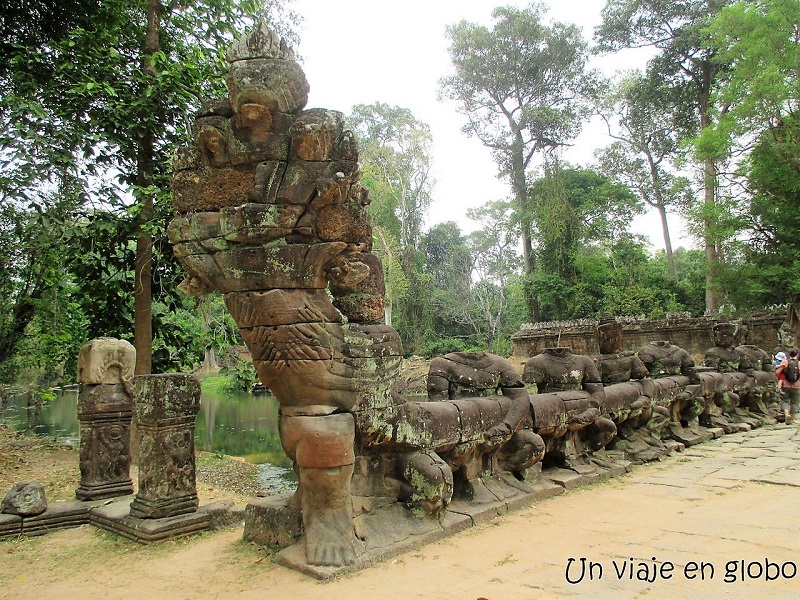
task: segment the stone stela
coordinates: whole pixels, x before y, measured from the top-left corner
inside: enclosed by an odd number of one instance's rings
[[[81,480],[75,496],[81,500],[95,500],[133,494],[133,483],[130,476],[130,434],[134,400],[131,388],[136,352],[130,343],[112,338],[98,338],[87,343],[80,350],[78,358],[78,417],[80,424],[80,462]]]
[[[200,384],[194,376],[186,374],[143,375],[134,380],[136,396],[136,424],[139,437],[139,479],[137,495],[131,504],[130,516],[141,518],[164,518],[195,512],[199,506],[196,488],[195,454],[194,443],[195,421],[200,405]]]

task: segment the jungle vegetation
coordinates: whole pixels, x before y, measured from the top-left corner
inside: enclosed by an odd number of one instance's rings
[[[401,333],[406,353],[427,356],[458,350],[511,351],[510,337],[525,322],[591,317],[604,313],[661,317],[669,313],[753,309],[777,302],[797,302],[800,292],[797,245],[800,223],[800,7],[796,0],[608,0],[591,41],[573,24],[550,21],[545,4],[495,8],[491,25],[462,21],[447,28],[452,71],[442,74],[439,93],[464,115],[464,133],[490,148],[509,192],[507,198],[487,198],[467,215],[476,225],[466,232],[455,222],[428,224],[425,216],[433,195],[430,127],[390,98],[351,108],[346,118],[360,140],[364,183],[370,189],[375,248],[383,261],[387,285],[386,319]],[[93,0],[9,1],[0,8],[0,357],[0,382],[73,382],[78,348],[89,339],[106,334],[131,340],[138,347],[137,373],[195,369],[241,342],[219,296],[190,299],[175,288],[183,277],[164,233],[169,216],[171,152],[189,140],[191,116],[203,98],[221,92],[223,63],[219,49],[261,17],[295,41],[297,20],[288,0]],[[601,115],[608,127],[608,142],[592,165],[568,165],[560,155],[592,114]],[[587,67],[590,53],[611,53],[634,47],[652,47],[655,53],[644,71],[621,73],[608,81]],[[629,216],[649,210],[660,216],[666,251],[651,252],[648,242],[628,231]],[[673,211],[686,217],[701,248],[673,248],[665,215]]]

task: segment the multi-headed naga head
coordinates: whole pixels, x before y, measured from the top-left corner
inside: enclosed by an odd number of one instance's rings
[[[194,126],[195,147],[180,150],[174,162],[173,209],[176,214],[168,229],[176,254],[190,275],[181,289],[195,295],[217,290],[225,294],[276,289],[293,290],[331,290],[336,307],[352,322],[375,323],[383,320],[383,276],[378,258],[371,253],[371,228],[364,208],[370,198],[359,182],[358,147],[352,132],[346,130],[342,113],[325,109],[304,109],[310,90],[304,74],[287,45],[262,23],[249,35],[238,40],[228,52],[228,98],[207,103],[198,114]]]

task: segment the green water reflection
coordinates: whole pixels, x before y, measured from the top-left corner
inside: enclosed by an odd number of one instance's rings
[[[37,393],[29,393],[13,394],[8,397],[4,397],[0,406],[0,423],[4,424],[18,432],[58,440],[77,447],[79,440],[79,424],[77,418],[77,391],[62,391],[57,393],[55,399],[51,401],[43,400]]]
[[[268,394],[228,393],[220,394],[204,390],[201,400],[201,406],[196,425],[195,442],[196,449],[212,452],[219,452],[230,455],[243,457],[250,463],[268,463],[291,468],[291,462],[286,456],[281,446],[278,430],[278,403],[275,397]]]
[[[197,450],[243,457],[250,463],[268,463],[291,469],[291,463],[282,450],[278,430],[278,404],[274,396],[242,393],[226,393],[222,394],[204,391],[201,400],[201,407],[196,421],[195,446]],[[79,423],[77,417],[77,391],[64,391],[58,393],[55,399],[47,401],[28,394],[11,395],[0,408],[0,422],[19,432],[57,440],[77,447],[79,440]]]

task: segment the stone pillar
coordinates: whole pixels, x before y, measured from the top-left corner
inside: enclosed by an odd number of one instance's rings
[[[136,395],[135,418],[139,442],[139,482],[137,496],[131,504],[130,516],[140,518],[159,518],[176,516],[196,512],[198,505],[194,443],[195,421],[200,405],[200,384],[194,376],[186,374],[138,375],[133,382]]]
[[[135,362],[135,349],[129,342],[112,338],[97,338],[84,345],[79,352],[78,363],[79,394],[78,399],[78,417],[80,424],[80,464],[81,480],[75,496],[81,500],[93,500],[132,494],[133,486],[130,476],[130,431],[134,400],[130,386]]]

